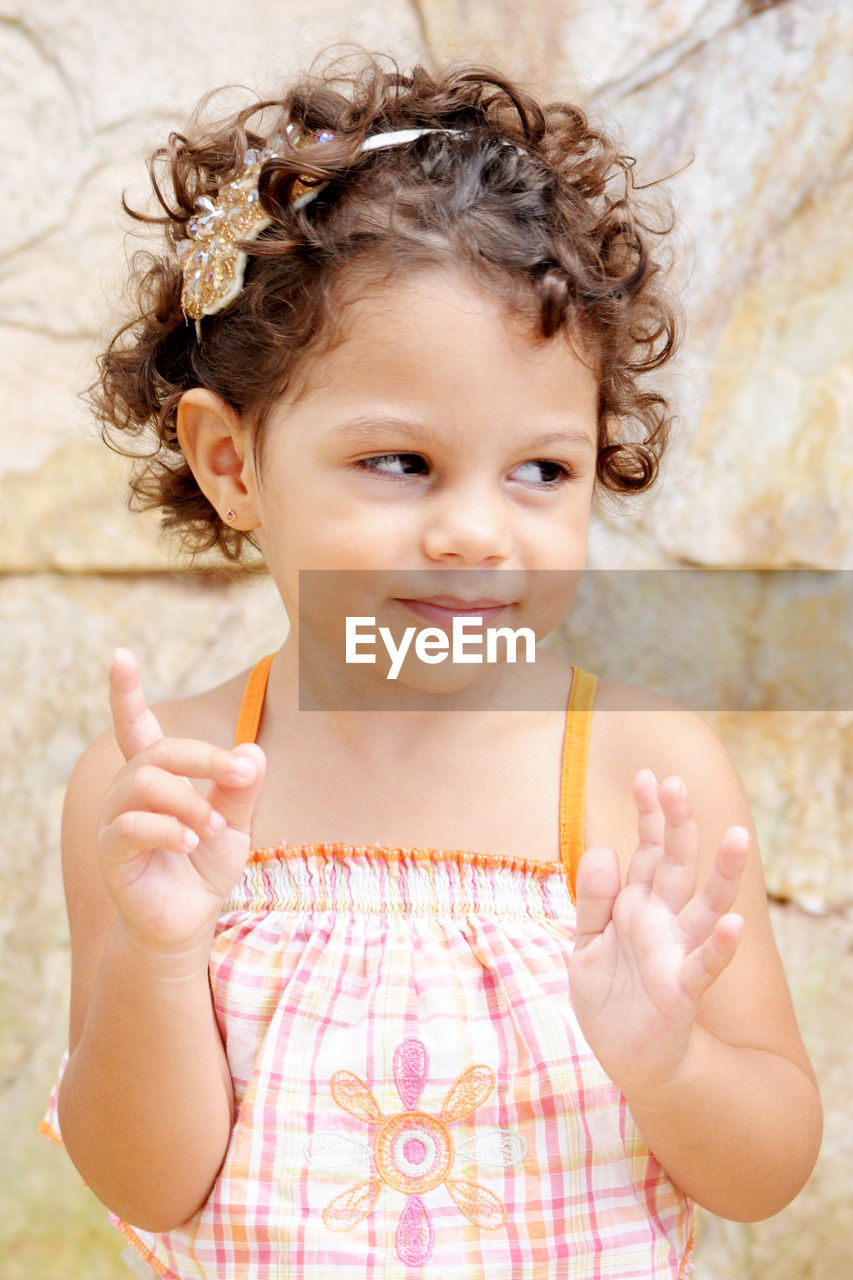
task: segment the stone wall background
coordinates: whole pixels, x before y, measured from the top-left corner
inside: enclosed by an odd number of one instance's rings
[[[105,672],[115,643],[131,644],[141,656],[150,697],[191,691],[243,667],[281,640],[285,620],[265,580],[175,571],[151,521],[123,509],[123,467],[97,440],[75,393],[87,384],[110,300],[119,299],[124,253],[118,194],[145,191],[144,156],[210,86],[231,81],[266,89],[333,39],[349,39],[432,64],[450,57],[488,57],[545,92],[580,97],[595,115],[616,122],[648,178],[685,168],[670,186],[682,223],[680,261],[691,332],[673,383],[683,422],[661,491],[629,513],[603,511],[594,524],[590,561],[598,567],[853,568],[853,219],[853,12],[846,0],[499,0],[324,0],[182,0],[3,0],[0,4],[0,164],[5,175],[0,266],[0,619],[2,738],[0,873],[0,1278],[120,1280],[120,1243],[67,1161],[35,1133],[65,1037],[68,949],[59,870],[58,830],[64,783],[79,752],[106,722]],[[853,711],[828,704],[810,710],[710,713],[742,772],[762,838],[777,935],[826,1104],[826,1138],[815,1176],[793,1206],[765,1223],[743,1226],[703,1216],[696,1274],[704,1280],[846,1280],[852,1231],[853,1108],[849,1090],[853,960]],[[841,607],[798,616],[817,655],[853,625]],[[749,647],[751,622],[733,619],[735,639]],[[822,591],[838,592],[844,576],[826,574]],[[763,705],[775,706],[772,673],[768,674]],[[784,632],[794,615],[783,608],[775,624]]]

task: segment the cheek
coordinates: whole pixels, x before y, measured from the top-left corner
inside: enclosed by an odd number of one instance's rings
[[[337,508],[326,508],[321,521],[322,527],[317,530],[317,538],[325,546],[346,560],[369,558],[384,560],[394,556],[395,549],[402,550],[409,545],[419,526],[417,514],[410,503],[364,503],[343,504]]]
[[[532,551],[541,568],[548,570],[573,570],[582,567],[585,560],[590,514],[590,502],[583,498],[531,533]]]
[[[547,634],[554,630],[565,618],[569,611],[576,595],[582,578],[582,568],[573,566],[570,570],[556,571],[542,573],[537,594],[537,621],[542,634]]]
[[[288,541],[286,554],[289,561],[302,569],[346,570],[389,569],[408,556],[411,530],[404,521],[393,519],[381,511],[333,512],[326,509],[319,513],[315,510],[305,512],[304,523],[291,522],[292,535]]]

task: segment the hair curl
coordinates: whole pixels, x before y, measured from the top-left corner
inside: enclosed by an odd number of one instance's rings
[[[138,221],[163,224],[167,244],[163,256],[135,255],[135,316],[119,330],[98,362],[100,375],[89,394],[109,446],[138,459],[131,500],[137,508],[161,507],[163,526],[176,530],[192,552],[218,547],[230,560],[239,560],[247,536],[225,526],[196,484],[176,438],[177,405],[183,393],[194,385],[211,389],[243,415],[258,441],[270,410],[307,357],[335,339],[342,282],[438,264],[465,267],[536,323],[544,340],[562,329],[579,334],[596,359],[600,387],[597,481],[612,493],[640,491],[654,483],[672,419],[665,396],[642,385],[642,376],[661,367],[676,350],[678,314],[661,283],[651,243],[672,228],[656,225],[634,195],[633,162],[575,106],[561,101],[545,106],[492,69],[464,65],[433,74],[418,66],[405,75],[393,63],[370,57],[352,73],[329,68],[302,80],[279,99],[256,100],[223,122],[204,122],[213,93],[204,98],[183,133],[173,133],[148,161],[160,215],[124,209]],[[265,161],[259,182],[260,199],[274,222],[251,246],[243,291],[225,310],[202,321],[201,341],[181,310],[182,273],[176,251],[200,195],[211,196],[241,172],[245,151],[284,131],[289,121],[303,134],[329,129],[335,138],[296,149],[285,140],[281,157]],[[432,132],[407,145],[364,154],[360,144],[372,133],[414,127],[463,131],[456,136]],[[290,203],[294,182],[307,177],[325,185],[314,201],[298,210]],[[143,455],[128,439],[146,441]]]

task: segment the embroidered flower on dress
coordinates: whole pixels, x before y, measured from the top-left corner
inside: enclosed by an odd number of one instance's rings
[[[332,1099],[348,1114],[379,1127],[372,1148],[337,1131],[321,1131],[312,1135],[304,1150],[308,1161],[327,1168],[353,1164],[373,1154],[377,1174],[347,1190],[331,1201],[322,1214],[326,1226],[336,1231],[349,1231],[373,1210],[385,1184],[408,1196],[396,1230],[396,1250],[403,1264],[422,1265],[433,1253],[434,1233],[429,1211],[421,1196],[443,1185],[461,1212],[474,1224],[485,1229],[496,1229],[506,1222],[506,1207],[493,1193],[477,1183],[449,1176],[456,1155],[500,1168],[522,1163],[528,1149],[524,1139],[513,1131],[490,1128],[454,1146],[447,1125],[468,1116],[488,1098],[495,1085],[495,1073],[486,1065],[473,1065],[460,1074],[446,1096],[438,1117],[416,1108],[428,1076],[428,1057],[425,1045],[418,1038],[407,1038],[398,1046],[393,1059],[394,1080],[405,1110],[385,1117],[370,1089],[359,1077],[346,1070],[336,1071],[331,1080]]]

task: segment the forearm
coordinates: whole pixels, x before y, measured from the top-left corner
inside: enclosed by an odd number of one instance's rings
[[[692,1033],[689,1054],[677,1079],[663,1089],[624,1089],[631,1113],[648,1146],[675,1184],[703,1207],[723,1217],[741,1221],[756,1221],[780,1211],[799,1192],[810,1174],[819,1150],[822,1122],[818,1090],[809,1075],[785,1057],[759,1049],[730,1046],[697,1026]]]
[[[80,1040],[73,1049],[61,1087],[59,1111],[63,1140],[75,1165],[94,1192],[120,1217],[147,1230],[167,1230],[186,1220],[205,1200],[223,1159],[233,1121],[233,1097],[223,1048],[212,1007],[204,948],[180,957],[154,953],[132,941],[118,921],[109,937]]]

